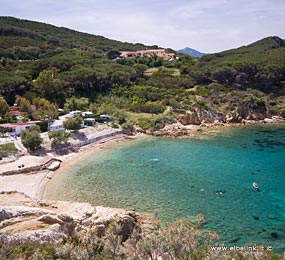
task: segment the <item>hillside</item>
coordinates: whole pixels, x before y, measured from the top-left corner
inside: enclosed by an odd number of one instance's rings
[[[202,53],[194,49],[187,47],[183,49],[176,51],[179,53],[183,53],[196,58],[200,58],[205,55],[207,54],[203,53]]]
[[[220,84],[234,85],[246,87],[255,87],[268,92],[275,91],[273,87],[284,88],[285,72],[285,47],[284,40],[276,36],[272,36],[258,41],[247,46],[243,46],[239,48],[221,52],[219,53],[206,55],[200,59],[195,68],[198,81],[207,82],[212,81],[222,83]]]
[[[93,35],[72,30],[67,28],[55,26],[43,23],[9,17],[0,17],[0,35],[8,38],[2,39],[0,47],[3,48],[11,48],[17,46],[28,47],[28,46],[40,48],[42,51],[56,47],[79,48],[91,48],[95,52],[107,51],[115,49],[120,50],[135,50],[142,49],[149,47],[142,44],[137,44],[125,43],[118,41],[108,39],[102,36]],[[24,41],[18,41],[20,37]],[[157,48],[157,46],[151,46],[153,48]]]
[[[3,123],[13,121],[7,114],[7,103],[11,105],[16,102],[29,119],[39,120],[45,117],[57,118],[57,108],[64,108],[65,113],[71,110],[92,110],[95,114],[106,113],[111,115],[115,126],[120,125],[129,128],[137,124],[143,131],[148,130],[154,131],[163,128],[166,124],[177,122],[184,124],[195,124],[219,122],[240,122],[245,119],[257,120],[276,115],[285,115],[284,105],[285,57],[284,40],[277,37],[269,37],[247,46],[214,54],[208,54],[197,60],[183,53],[176,53],[176,57],[171,61],[164,61],[156,55],[140,57],[118,58],[122,50],[158,49],[158,46],[146,46],[142,44],[125,43],[52,25],[9,17],[0,17],[0,90],[2,96],[0,114]],[[165,52],[174,52],[170,48]]]

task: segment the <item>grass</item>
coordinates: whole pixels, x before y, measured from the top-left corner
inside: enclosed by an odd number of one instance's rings
[[[154,73],[158,71],[158,68],[151,68],[147,69],[144,73],[145,76],[150,76]]]
[[[139,120],[143,119],[150,120],[154,120],[158,118],[163,114],[158,114],[142,113],[126,112],[126,117],[128,120],[137,124],[139,121]]]
[[[13,143],[10,143],[6,144],[0,145],[0,155],[4,156],[2,157],[6,157],[9,155],[7,154],[12,154],[17,152],[17,150],[14,144]]]
[[[155,73],[161,71],[161,73],[168,73],[172,76],[180,76],[180,70],[176,68],[167,68],[163,67],[163,69],[159,70],[159,68],[151,68],[147,69],[144,73],[145,76],[150,76]]]

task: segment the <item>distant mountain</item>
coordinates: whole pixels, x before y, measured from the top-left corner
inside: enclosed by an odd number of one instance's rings
[[[193,57],[197,57],[199,58],[207,54],[203,53],[202,53],[198,51],[188,47],[185,48],[177,51],[179,53],[183,53]]]

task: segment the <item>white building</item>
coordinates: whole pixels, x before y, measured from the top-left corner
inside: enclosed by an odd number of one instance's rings
[[[71,111],[66,115],[69,117],[74,117],[78,115],[81,115],[81,111],[79,110],[74,110],[76,111]]]
[[[63,121],[61,120],[56,120],[50,125],[49,130],[50,131],[57,131],[64,130],[63,123]]]
[[[31,121],[29,122],[24,122],[10,123],[0,124],[0,127],[6,128],[8,133],[15,135],[20,135],[22,131],[32,126],[38,124],[36,123],[40,123],[40,121]]]

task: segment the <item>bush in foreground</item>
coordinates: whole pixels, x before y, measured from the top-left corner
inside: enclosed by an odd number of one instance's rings
[[[12,245],[0,245],[0,259],[17,259],[40,260],[45,259],[98,260],[109,260],[113,259],[120,260],[212,260],[216,259],[223,260],[233,259],[240,260],[285,260],[285,255],[277,255],[266,251],[254,252],[240,252],[218,251],[211,250],[211,246],[214,245],[217,235],[213,233],[203,234],[200,229],[204,219],[202,215],[198,215],[197,221],[193,224],[186,220],[178,220],[169,226],[160,228],[150,231],[146,231],[136,228],[127,240],[123,243],[122,226],[116,222],[111,222],[103,237],[99,238],[91,232],[80,237],[74,236],[64,240],[61,244],[53,245],[41,245],[33,243],[20,243]]]

